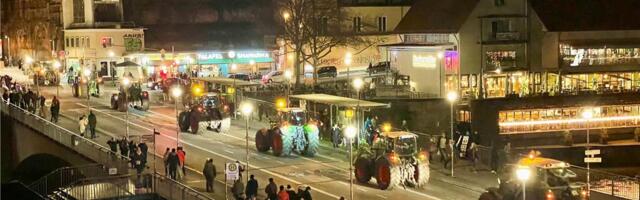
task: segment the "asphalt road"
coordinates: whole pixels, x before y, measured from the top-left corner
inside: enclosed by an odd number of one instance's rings
[[[302,184],[311,186],[313,197],[317,199],[337,199],[341,196],[349,197],[349,165],[347,155],[342,151],[334,150],[328,147],[321,147],[318,156],[312,158],[294,155],[290,157],[276,157],[268,153],[260,153],[256,151],[253,137],[260,124],[252,121],[249,132],[249,173],[255,175],[260,183],[259,193],[264,196],[263,191],[268,178],[274,178],[278,185],[291,185],[295,188]],[[209,131],[201,135],[196,135],[189,133],[179,133],[178,137],[187,154],[187,166],[195,170],[186,173],[196,173],[201,170],[206,158],[212,158],[220,174],[225,162],[239,161],[245,165],[246,147],[244,120],[232,121],[232,127],[228,133],[217,133]],[[465,183],[457,184],[450,184],[456,181],[451,179],[442,173],[432,171],[429,183],[422,188],[406,188],[398,187],[389,191],[380,190],[375,187],[375,179],[368,184],[354,183],[354,195],[356,199],[462,199],[478,199],[480,193],[479,189],[487,186],[477,186],[473,188],[461,187]],[[61,113],[66,117],[77,121],[81,114],[86,114],[90,108],[97,115],[98,125],[98,132],[109,136],[120,137],[125,135],[127,128],[125,113],[109,109],[108,93],[101,98],[93,98],[89,100],[71,97],[69,87],[61,91]],[[176,125],[174,105],[160,106],[152,105],[150,111],[129,110],[128,122],[129,136],[150,135],[155,128],[162,134],[156,137],[157,154],[162,155],[165,148],[176,148]],[[56,93],[54,88],[43,88],[46,94],[52,95]],[[224,198],[221,192],[212,195],[217,198]],[[220,175],[216,178],[223,183],[224,176]],[[78,125],[69,130],[78,131]],[[202,182],[197,180],[186,180],[194,183]],[[157,166],[159,171],[165,171],[161,166]]]

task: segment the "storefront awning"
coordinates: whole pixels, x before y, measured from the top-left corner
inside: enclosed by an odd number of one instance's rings
[[[339,106],[346,107],[353,107],[357,106],[362,107],[388,107],[390,104],[379,103],[375,102],[344,97],[325,94],[304,94],[300,95],[293,95],[289,97],[313,102],[326,104]]]
[[[116,64],[115,66],[118,67],[139,67],[140,65],[136,63],[129,61],[124,61],[124,62]]]
[[[259,83],[251,82],[247,81],[229,78],[219,77],[201,77],[199,78],[191,78],[192,80],[197,81],[203,81],[205,82],[217,84],[229,86],[243,87],[250,86],[257,86],[261,84]]]

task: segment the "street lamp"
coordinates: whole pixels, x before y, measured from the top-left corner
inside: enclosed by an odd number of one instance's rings
[[[286,21],[290,18],[290,14],[289,13],[285,11],[285,13],[284,11],[282,15],[284,20]]]
[[[526,181],[530,178],[531,174],[531,169],[530,171],[529,167],[521,166],[516,169],[516,173],[517,179],[521,181],[522,183],[522,188],[523,192],[522,194],[523,200],[526,200]]]
[[[586,133],[586,150],[589,150],[590,148],[590,121],[593,117],[593,109],[591,108],[587,108],[583,110],[581,114],[582,118],[585,119],[586,127],[587,128]],[[589,197],[590,195],[590,162],[586,162],[587,170],[587,193]]]
[[[129,138],[129,128],[128,115],[129,111],[128,106],[128,100],[127,87],[130,85],[131,81],[128,77],[125,77],[122,82],[124,93],[124,100],[123,107],[124,105],[126,110],[125,115],[125,119],[126,129],[125,136],[128,140]]]
[[[284,75],[287,80],[287,99],[286,99],[287,105],[288,107],[289,97],[291,92],[290,89],[290,85],[293,74],[290,70],[285,70]]]
[[[175,111],[177,121],[176,136],[176,149],[179,145],[179,141],[180,125],[180,121],[178,113],[178,100],[181,96],[183,92],[181,88],[176,86],[176,87],[173,88],[171,92],[172,92],[172,96],[174,97]]]
[[[59,92],[60,80],[59,70],[61,67],[61,63],[59,61],[55,61],[53,65],[54,68],[56,73],[55,72],[56,76],[56,82],[57,80],[56,87],[56,96],[60,97],[59,96]]]
[[[451,141],[449,145],[453,145],[454,135],[454,104],[458,97],[457,92],[453,91],[449,91],[447,94],[447,100],[449,101],[450,105],[450,141]],[[451,169],[450,169],[452,178],[454,175],[454,155],[453,146],[451,146]]]
[[[349,173],[350,185],[349,183],[350,189],[350,200],[353,200],[354,196],[353,189],[353,172],[354,174],[353,165],[353,149],[352,151],[353,145],[353,140],[356,135],[357,131],[355,127],[351,126],[348,126],[345,130],[345,135],[349,140],[349,158],[350,162],[349,169]]]
[[[91,108],[90,105],[90,78],[92,73],[90,69],[86,68],[85,68],[83,72],[83,76],[84,75],[86,79],[87,89],[86,94],[87,92],[87,106],[89,112]]]
[[[361,116],[359,107],[360,99],[360,92],[364,84],[363,80],[361,78],[357,78],[353,80],[353,86],[357,93],[357,97],[356,116],[356,121],[358,130],[361,130],[360,121]],[[358,134],[357,139],[358,142],[360,138],[359,137],[360,134]],[[358,144],[360,143],[356,143],[356,146],[360,145]]]
[[[246,152],[246,175],[247,183],[249,180],[249,137],[248,132],[249,126],[248,128],[249,118],[251,113],[253,109],[253,105],[248,102],[244,102],[240,105],[240,109],[246,120],[245,129],[245,138],[246,142],[245,146]]]

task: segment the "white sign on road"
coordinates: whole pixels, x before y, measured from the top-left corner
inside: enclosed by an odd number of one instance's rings
[[[226,163],[225,168],[225,170],[226,180],[230,181],[234,181],[238,179],[239,177],[239,166],[237,163],[233,162],[234,163]]]
[[[584,157],[584,162],[587,163],[601,163],[602,159],[603,158],[597,157],[586,157],[585,159]]]
[[[589,156],[590,155],[599,155],[600,153],[600,149],[595,149],[591,150],[585,150],[585,155]]]

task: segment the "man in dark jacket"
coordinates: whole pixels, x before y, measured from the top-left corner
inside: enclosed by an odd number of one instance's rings
[[[169,170],[169,174],[170,178],[175,180],[176,178],[177,166],[178,168],[179,160],[176,151],[175,147],[174,149],[172,149],[167,159]]]
[[[129,152],[128,143],[127,139],[124,137],[119,141],[119,145],[120,151],[122,156],[127,157],[129,156]]]
[[[113,153],[117,153],[118,143],[115,139],[115,138],[112,137],[108,142],[107,140],[107,143],[110,148],[110,149]]]
[[[292,185],[287,185],[286,190],[287,194],[288,192],[289,198],[291,200],[298,200],[300,199],[298,195],[296,193],[291,186]]]
[[[88,123],[90,131],[91,136],[91,140],[92,139],[96,138],[96,133],[95,133],[97,122],[97,120],[95,115],[91,110],[88,117]]]
[[[302,199],[307,200],[312,200],[311,194],[310,193],[311,189],[310,186],[307,186],[303,193],[302,194],[298,194]]]
[[[52,100],[52,104],[50,108],[51,114],[51,121],[55,123],[59,122],[58,121],[58,117],[60,108],[60,103],[56,96],[54,96]]]
[[[146,166],[147,160],[148,149],[148,145],[145,142],[141,141],[140,142],[138,145],[138,149],[140,149],[142,153],[142,157],[141,159],[144,165]]]
[[[200,112],[196,109],[198,108],[194,108],[190,113],[189,119],[191,131],[193,134],[197,134],[198,132],[199,127],[199,123],[201,116]]]
[[[210,158],[208,158],[204,165],[203,172],[204,175],[206,180],[206,191],[209,192],[214,192],[214,190],[213,183],[217,173],[214,163],[213,165],[213,160]]]
[[[251,199],[255,197],[257,197],[257,193],[259,185],[257,181],[257,180],[254,179],[254,174],[250,175],[250,179],[247,184],[246,186],[246,190],[245,192],[247,196],[247,199]]]
[[[274,181],[273,178],[269,178],[269,183],[265,188],[265,192],[267,195],[269,200],[278,200],[277,191],[277,186]]]

